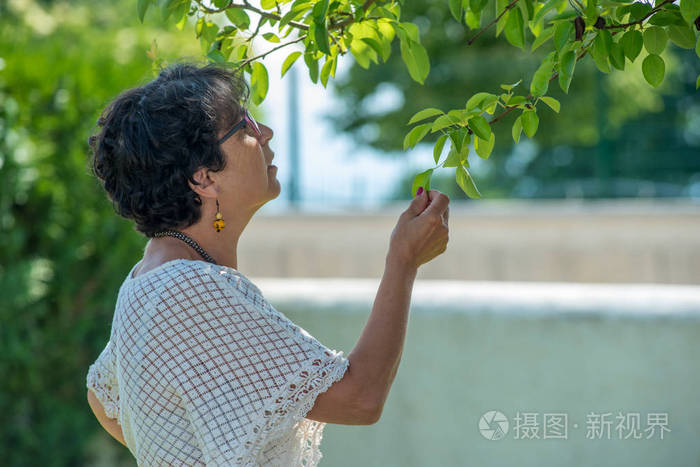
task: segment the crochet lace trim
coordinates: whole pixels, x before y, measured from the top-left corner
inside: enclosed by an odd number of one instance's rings
[[[118,419],[119,409],[119,398],[118,391],[115,390],[118,386],[116,379],[112,372],[103,366],[102,362],[99,359],[90,366],[87,377],[88,386],[94,391],[98,399],[102,404],[107,417],[113,419]],[[116,394],[116,399],[113,399],[113,394]]]
[[[322,456],[319,447],[322,437],[322,432],[326,423],[304,419],[305,415],[311,410],[318,395],[327,391],[332,384],[342,379],[349,365],[348,359],[339,364],[343,355],[341,351],[334,354],[324,352],[325,358],[316,358],[303,370],[299,374],[295,381],[302,381],[301,384],[290,383],[286,385],[281,394],[275,400],[275,404],[272,410],[265,410],[261,418],[255,423],[243,445],[244,454],[237,457],[236,462],[241,465],[257,465],[257,459],[261,450],[269,441],[286,434],[294,435],[296,431],[291,431],[292,426],[300,422],[307,425],[301,434],[302,442],[300,457],[303,465],[316,465]]]

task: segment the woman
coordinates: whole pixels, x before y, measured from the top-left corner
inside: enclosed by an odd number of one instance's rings
[[[119,290],[109,341],[87,374],[88,402],[104,427],[131,450],[139,465],[316,465],[321,457],[319,447],[325,423],[368,425],[377,422],[400,362],[412,287],[419,266],[445,251],[448,237],[449,198],[435,190],[418,194],[401,215],[392,233],[385,270],[370,318],[349,356],[326,347],[271,306],[258,288],[237,269],[237,243],[254,212],[281,193],[269,141],[274,136],[271,128],[255,122],[244,107],[250,93],[242,77],[217,67],[179,64],[163,70],[154,82],[123,92],[104,111],[98,121],[100,131],[88,139],[93,153],[91,165],[119,214],[135,222],[135,228],[149,238],[143,258],[132,268]]]

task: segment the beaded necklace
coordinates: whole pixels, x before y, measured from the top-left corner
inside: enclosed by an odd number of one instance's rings
[[[215,264],[217,264],[215,260],[196,242],[192,238],[181,232],[172,230],[166,230],[164,231],[157,232],[152,236],[159,237],[170,236],[181,240],[188,244],[208,262]]]

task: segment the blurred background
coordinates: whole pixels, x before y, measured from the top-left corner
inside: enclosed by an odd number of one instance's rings
[[[663,55],[668,67],[663,85],[653,90],[642,78],[640,58],[623,72],[600,73],[589,59],[579,62],[568,96],[552,85],[550,94],[562,103],[560,115],[543,108],[538,133],[513,145],[510,118],[495,126],[496,146],[488,162],[470,154],[471,171],[483,199],[468,199],[454,181],[454,169],[435,169],[431,186],[450,196],[450,241],[447,252],[418,270],[403,361],[380,423],[369,427],[327,426],[324,436],[322,465],[667,465],[700,465],[700,404],[697,397],[700,344],[700,96],[694,87],[700,64],[695,52],[669,44]],[[85,375],[108,340],[118,288],[131,267],[141,258],[146,240],[118,216],[87,169],[88,141],[100,111],[122,90],[153,80],[153,61],[145,54],[156,40],[158,55],[167,61],[202,58],[191,24],[181,31],[151,10],[140,25],[135,1],[8,0],[0,3],[0,414],[0,450],[4,465],[136,465],[132,454],[103,431],[86,404]],[[471,47],[463,46],[471,34],[452,19],[445,1],[406,2],[401,18],[417,25],[432,62],[424,87],[411,81],[395,44],[389,63],[364,70],[345,55],[327,89],[311,82],[301,60],[281,80],[279,67],[290,51],[265,58],[271,81],[267,99],[252,113],[276,132],[272,142],[283,192],[258,212],[239,242],[239,270],[258,284],[272,304],[328,346],[350,352],[366,321],[382,274],[391,231],[410,200],[412,177],[434,165],[431,140],[406,153],[400,150],[410,116],[424,107],[457,108],[477,91],[497,92],[500,83],[528,82],[543,52],[523,53],[487,32]],[[568,414],[567,438],[545,438],[545,413]],[[621,437],[616,416],[639,413],[641,436]],[[527,413],[539,437],[523,440],[517,416]],[[607,439],[595,429],[596,414],[614,420]],[[656,414],[666,414],[669,432],[661,433]]]

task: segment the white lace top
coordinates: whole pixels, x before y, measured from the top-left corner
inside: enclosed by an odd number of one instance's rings
[[[342,352],[329,349],[270,305],[256,286],[238,270],[201,261],[176,259],[132,278],[133,268],[120,288],[108,343],[87,374],[87,387],[92,389],[104,407],[107,416],[118,420],[128,447],[140,466],[171,465],[235,465],[316,466],[322,457],[319,447],[325,423],[304,418],[318,396],[343,377],[349,365]]]

